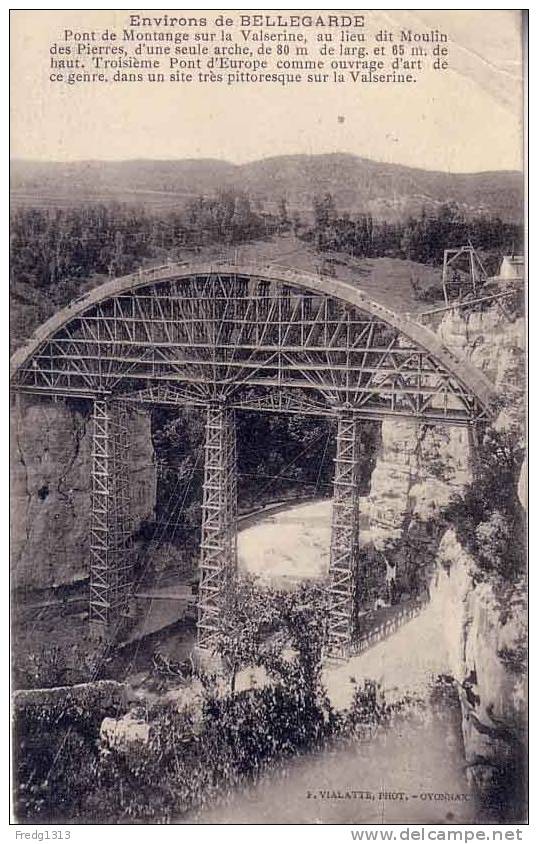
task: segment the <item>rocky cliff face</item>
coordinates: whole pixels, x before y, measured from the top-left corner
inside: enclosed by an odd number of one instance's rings
[[[474,561],[459,543],[453,530],[448,530],[441,539],[437,554],[437,568],[431,596],[444,608],[446,646],[448,650],[450,670],[458,685],[462,707],[462,725],[469,776],[479,788],[487,801],[501,807],[505,817],[515,810],[505,789],[512,787],[512,796],[517,791],[518,749],[525,717],[525,693],[523,676],[506,656],[520,653],[525,637],[524,589],[515,589],[510,596],[510,606],[501,605],[490,584],[477,581]],[[368,513],[370,529],[365,538],[382,551],[389,540],[403,536],[412,520],[424,521],[435,516],[453,493],[472,479],[472,447],[465,429],[387,422],[382,425],[382,450],[372,478],[370,495],[361,508]],[[443,341],[484,371],[497,388],[502,400],[502,407],[494,424],[499,429],[509,429],[522,439],[524,428],[524,408],[523,401],[525,356],[523,319],[512,320],[497,306],[480,313],[451,313],[444,318],[437,331]],[[517,494],[524,507],[526,502],[525,471],[523,466]]]
[[[376,466],[372,474],[370,495],[361,501],[361,511],[369,517],[370,530],[365,539],[382,549],[388,540],[399,537],[411,512],[423,519],[435,515],[452,494],[471,479],[471,446],[466,429],[422,424],[404,421],[387,421],[382,424],[382,445]],[[510,321],[497,306],[478,313],[449,313],[441,322],[437,332],[445,344],[467,358],[494,383],[505,402],[495,424],[500,428],[516,425],[523,429],[523,410],[522,395],[525,377],[524,319]]]
[[[363,537],[363,541],[372,543],[381,552],[388,542],[400,538],[411,515],[425,520],[436,515],[441,507],[447,503],[453,491],[458,489],[470,480],[470,447],[467,432],[464,428],[455,428],[450,431],[442,426],[428,425],[411,421],[390,421],[382,423],[381,448],[371,479],[370,495],[361,500],[361,512],[368,517],[369,529]]]
[[[69,585],[88,577],[91,479],[91,422],[89,406],[18,396],[12,409],[11,500],[12,583],[15,588],[26,590]],[[156,481],[149,415],[138,411],[130,415],[130,467],[132,506],[135,529],[153,513]]]
[[[381,429],[381,444],[376,464],[371,476],[370,493],[360,501],[361,513],[368,517],[369,528],[362,536],[362,542],[372,542],[378,550],[382,550],[389,540],[397,539],[401,535],[406,517],[410,509],[410,491],[419,476],[419,427],[417,423],[405,421],[383,422]]]
[[[523,761],[525,744],[526,688],[525,674],[517,665],[517,657],[525,646],[525,596],[522,587],[514,589],[502,603],[489,582],[476,583],[473,577],[474,561],[459,543],[453,530],[448,530],[441,541],[438,554],[439,567],[433,592],[444,612],[444,646],[448,655],[448,669],[457,683],[462,709],[462,727],[468,778],[482,796],[488,820],[522,821],[525,810],[523,803],[524,781]]]
[[[449,346],[471,360],[476,367],[483,370],[490,380],[499,387],[505,387],[515,392],[521,391],[522,387],[521,377],[525,351],[524,345],[525,331],[523,318],[511,319],[496,305],[481,312],[451,312],[443,318],[437,332],[440,338]]]

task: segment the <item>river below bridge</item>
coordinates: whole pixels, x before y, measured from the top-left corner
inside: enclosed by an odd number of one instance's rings
[[[446,702],[399,718],[388,727],[378,729],[372,737],[288,760],[282,768],[270,770],[255,784],[243,787],[220,801],[176,819],[180,823],[213,824],[286,823],[290,824],[417,823],[472,823],[477,821],[477,808],[466,779],[458,706]]]

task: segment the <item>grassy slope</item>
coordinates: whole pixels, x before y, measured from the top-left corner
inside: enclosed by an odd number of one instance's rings
[[[425,310],[433,306],[416,300],[411,284],[414,277],[424,288],[440,279],[440,270],[414,262],[390,258],[358,259],[338,253],[326,253],[322,256],[314,249],[291,235],[286,235],[268,240],[245,244],[238,248],[228,248],[221,245],[212,246],[201,251],[185,250],[182,260],[202,261],[212,259],[230,259],[238,262],[282,265],[317,273],[326,257],[332,258],[337,277],[357,285],[372,299],[395,311],[415,313]],[[11,338],[12,351],[25,342],[38,325],[45,321],[60,305],[54,305],[45,291],[37,293],[24,284],[11,291],[10,304]],[[107,278],[96,276],[93,280],[82,280],[73,298],[96,284],[105,282]]]

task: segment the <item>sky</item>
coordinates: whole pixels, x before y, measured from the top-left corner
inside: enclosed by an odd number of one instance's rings
[[[65,30],[123,28],[127,23],[128,11],[21,11],[11,12],[11,155],[16,158],[69,161],[86,160],[217,158],[240,163],[283,154],[345,152],[376,160],[433,170],[461,172],[522,168],[522,73],[520,13],[516,11],[387,11],[365,12],[368,30],[413,28],[422,31],[433,28],[447,32],[451,43],[450,68],[446,72],[427,71],[411,86],[305,85],[286,88],[256,85],[227,87],[172,83],[161,84],[71,85],[49,83],[49,46]]]

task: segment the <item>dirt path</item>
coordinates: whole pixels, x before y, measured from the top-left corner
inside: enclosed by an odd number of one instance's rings
[[[179,818],[178,822],[207,824],[288,823],[348,824],[355,823],[473,823],[476,819],[476,807],[466,780],[458,710],[447,704],[435,712],[415,713],[391,727],[380,731],[370,740],[352,743],[343,748],[308,755],[289,761],[283,770],[269,773],[257,784],[235,792],[226,800]]]

